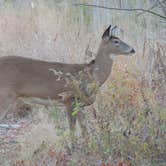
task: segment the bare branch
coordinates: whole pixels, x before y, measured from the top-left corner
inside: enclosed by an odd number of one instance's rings
[[[147,9],[133,8],[134,9],[124,8],[120,8],[108,7],[99,5],[85,4],[77,3],[79,4],[73,4],[76,6],[83,6],[92,7],[106,9],[111,10],[126,11],[140,11],[152,14],[153,15],[157,16],[163,19],[166,19],[166,17],[155,12]]]
[[[166,0],[162,0],[164,1],[157,1],[162,9],[163,12],[166,17]]]
[[[147,9],[147,10],[151,10],[157,7],[158,3],[158,1],[156,1],[152,6]],[[146,12],[142,11],[141,12],[136,15],[139,16],[145,13]]]

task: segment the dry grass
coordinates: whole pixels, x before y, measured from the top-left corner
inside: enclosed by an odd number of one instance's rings
[[[108,85],[108,90],[104,93],[102,93],[97,103],[97,117],[98,133],[96,137],[100,136],[100,142],[98,142],[100,148],[99,151],[103,151],[105,160],[111,159],[110,163],[116,162],[118,159],[123,160],[127,160],[134,165],[156,165],[165,161],[165,159],[163,156],[165,152],[163,145],[165,144],[163,138],[164,134],[164,130],[163,125],[165,121],[164,109],[157,106],[152,90],[145,84],[144,85],[142,81],[139,77],[138,73],[128,70],[126,66],[124,71],[122,69],[122,65],[117,64],[113,73],[112,74],[111,82]]]
[[[51,60],[65,62],[73,62],[81,63],[85,62],[85,50],[87,46],[90,39],[92,38],[93,34],[85,34],[84,27],[78,27],[82,25],[76,24],[69,24],[68,15],[70,14],[70,10],[68,8],[64,8],[63,13],[58,7],[54,9],[47,7],[44,3],[40,3],[33,8],[29,7],[25,8],[25,10],[21,9],[17,10],[10,6],[10,5],[5,8],[1,9],[0,18],[0,41],[1,47],[0,52],[1,56],[11,55],[15,55],[24,56],[42,59],[47,60]],[[95,38],[90,42],[96,45]]]
[[[23,131],[18,133],[18,137],[14,138],[17,144],[9,143],[7,153],[0,153],[0,165],[8,166],[12,165],[19,166],[33,166],[58,165],[102,165],[102,161],[114,164],[122,162],[131,163],[134,165],[150,165],[161,162],[165,162],[164,154],[166,153],[164,147],[165,142],[163,138],[165,135],[164,131],[165,129],[164,123],[166,122],[164,109],[157,106],[153,93],[147,85],[142,80],[141,72],[136,69],[135,64],[137,57],[119,57],[114,63],[112,75],[99,93],[95,104],[96,112],[96,118],[90,110],[86,110],[85,114],[87,121],[87,126],[89,134],[88,150],[83,151],[84,145],[80,136],[80,131],[78,131],[78,143],[76,151],[71,154],[69,147],[70,146],[68,125],[65,113],[61,107],[52,107],[47,110],[45,107],[34,108],[32,116],[22,119],[30,122],[30,126],[19,130]],[[82,63],[91,59],[85,55],[86,46],[90,44],[91,51],[96,52],[100,41],[100,32],[87,32],[87,28],[79,22],[71,20],[68,16],[71,12],[68,7],[51,9],[43,3],[39,3],[38,5],[34,4],[34,9],[30,6],[23,9],[17,10],[9,4],[0,11],[0,56],[14,55],[25,56],[46,60],[76,63]]]

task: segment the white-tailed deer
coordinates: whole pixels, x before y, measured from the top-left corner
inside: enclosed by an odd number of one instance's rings
[[[110,74],[112,66],[113,61],[110,56],[111,54],[120,55],[127,55],[135,53],[133,48],[122,41],[117,37],[111,34],[114,28],[110,25],[103,34],[101,44],[100,44],[96,58],[88,64],[66,64],[54,62],[49,62],[37,60],[15,56],[8,56],[0,58],[0,118],[2,119],[6,114],[12,104],[20,97],[35,97],[45,99],[53,99],[57,100],[61,102],[65,105],[67,110],[70,128],[73,131],[75,127],[76,116],[78,116],[78,119],[82,128],[85,128],[81,123],[80,117],[81,111],[75,116],[72,115],[72,111],[74,106],[73,102],[76,99],[82,103],[82,106],[90,105],[94,102],[97,91],[96,87],[100,87],[106,80]],[[61,95],[62,93],[66,93],[66,96]]]

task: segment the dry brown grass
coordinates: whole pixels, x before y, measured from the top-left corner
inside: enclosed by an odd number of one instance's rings
[[[47,110],[43,107],[38,108],[34,108],[32,117],[26,117],[24,118],[32,123],[27,129],[22,129],[23,134],[19,134],[17,138],[15,138],[16,144],[10,143],[8,147],[8,152],[4,154],[0,153],[0,165],[8,166],[12,165],[19,166],[37,166],[54,165],[59,162],[62,165],[100,165],[103,161],[113,163],[129,160],[136,165],[148,165],[152,159],[161,158],[164,153],[162,146],[165,142],[162,138],[164,134],[163,132],[165,119],[165,114],[163,110],[156,106],[156,101],[152,92],[146,84],[142,84],[142,77],[135,64],[139,57],[125,57],[119,56],[114,64],[112,75],[99,93],[95,104],[96,110],[96,118],[90,110],[86,110],[87,127],[89,132],[90,139],[88,143],[89,148],[86,152],[82,150],[84,146],[80,137],[80,131],[78,131],[78,143],[76,152],[72,154],[68,148],[70,146],[68,126],[65,114],[62,107],[52,107]],[[68,7],[60,8],[48,8],[43,2],[38,5],[34,4],[34,8],[27,7],[23,10],[16,10],[10,5],[0,10],[0,56],[14,55],[31,57],[46,60],[76,63],[82,63],[91,59],[85,55],[86,48],[89,43],[91,51],[96,52],[100,41],[100,32],[87,32],[87,28],[79,22],[70,20],[68,16],[71,12]],[[147,101],[150,108],[147,109]]]
[[[12,55],[24,56],[42,59],[47,60],[51,60],[65,62],[73,62],[81,63],[85,62],[85,50],[88,43],[93,34],[89,34],[85,33],[84,27],[79,27],[82,25],[69,23],[68,16],[70,14],[70,10],[67,8],[63,8],[63,13],[58,7],[54,9],[48,7],[43,3],[39,3],[37,6],[36,3],[34,8],[31,8],[31,6],[18,10],[9,5],[5,8],[1,8],[0,19],[0,41],[1,47],[0,52],[1,56]],[[95,47],[96,43],[96,38],[93,37],[91,42]]]

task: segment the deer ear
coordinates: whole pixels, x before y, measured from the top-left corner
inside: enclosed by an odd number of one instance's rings
[[[111,24],[105,31],[102,36],[102,39],[107,38],[111,37],[110,36],[110,32]]]

